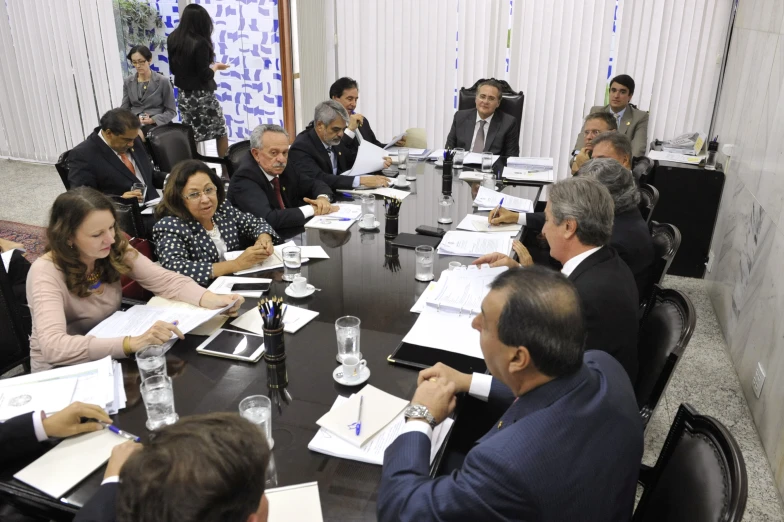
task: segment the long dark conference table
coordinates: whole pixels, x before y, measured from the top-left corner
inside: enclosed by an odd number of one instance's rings
[[[319,428],[315,422],[330,409],[337,395],[349,396],[365,386],[347,387],[333,381],[337,350],[334,322],[344,314],[361,318],[361,351],[371,371],[369,384],[401,398],[410,399],[416,387],[417,371],[387,362],[418,317],[409,310],[429,284],[414,280],[415,260],[414,250],[385,245],[383,207],[379,198],[376,215],[382,226],[377,231],[361,231],[356,223],[345,233],[307,229],[281,231],[300,245],[321,245],[331,258],[303,263],[302,273],[319,291],[304,299],[293,299],[285,295],[281,269],[253,274],[274,279],[268,296],[283,296],[286,303],[320,312],[318,316],[295,334],[285,334],[288,403],[273,398],[272,432],[274,468],[267,487],[318,481],[320,498],[325,521],[374,520],[382,467],[333,457],[310,451],[307,446]],[[206,338],[187,334],[185,340],[178,341],[167,355],[168,372],[173,378],[176,412],[181,416],[223,411],[238,411],[238,403],[246,396],[260,394],[281,397],[283,391],[275,386],[264,361],[251,364],[197,354],[194,349]],[[459,181],[456,172],[452,184],[452,225],[438,224],[438,198],[442,192],[442,172],[431,163],[417,164],[417,181],[411,182],[410,195],[403,202],[399,220],[399,232],[414,233],[416,226],[429,225],[454,230],[465,215],[470,214],[478,183]],[[58,501],[12,478],[14,473],[35,459],[15,461],[0,474],[0,493],[11,496],[17,502],[37,509],[53,520],[69,520],[99,487],[104,471],[102,467]],[[116,426],[147,439],[146,414],[139,392],[139,377],[134,361],[126,360],[123,366],[128,405],[114,417]],[[499,191],[531,199],[539,195],[536,184],[524,186],[503,185],[499,180]],[[454,260],[469,265],[474,259],[451,256],[436,256],[434,267],[436,277]],[[257,299],[247,298],[240,313],[256,305]],[[434,473],[439,464],[441,453],[431,468]],[[228,320],[223,328],[233,328]]]

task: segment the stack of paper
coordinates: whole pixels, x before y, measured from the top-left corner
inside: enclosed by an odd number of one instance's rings
[[[126,397],[123,381],[122,369],[119,363],[108,356],[99,360],[7,379],[0,380],[0,422],[25,413],[41,410],[48,414],[56,413],[75,401],[98,405],[105,409],[111,415],[126,407]]]
[[[663,152],[669,153],[689,155],[695,156],[699,154],[703,147],[706,137],[706,135],[700,132],[689,133],[683,134],[673,139],[663,141],[661,145]]]
[[[488,216],[469,214],[458,224],[457,229],[487,233],[499,233],[511,236],[516,236],[522,228],[522,225],[514,224],[490,225],[488,221]]]
[[[352,226],[354,222],[361,218],[362,210],[360,205],[344,203],[338,203],[339,211],[327,215],[315,216],[304,225],[305,228],[311,228],[328,230],[345,231]]]
[[[410,158],[411,157],[418,157],[416,158],[426,157],[431,152],[430,149],[424,148],[408,148]],[[398,151],[401,147],[392,146],[387,149],[387,154],[390,156],[398,156]]]
[[[502,177],[507,179],[523,181],[531,181],[554,182],[553,158],[519,157],[510,157],[507,161],[507,165],[502,173]]]
[[[463,161],[463,165],[481,165],[482,153],[470,152],[465,154]],[[429,154],[428,159],[437,161],[437,164],[443,164],[444,153],[446,149],[435,149]],[[493,155],[493,164],[501,157],[499,155]]]
[[[285,305],[284,332],[292,334],[296,332],[320,314],[318,312],[289,305]],[[260,311],[256,308],[249,310],[231,322],[232,325],[260,335],[264,335]]]
[[[526,199],[513,196],[491,190],[485,187],[479,187],[474,203],[480,211],[488,211],[493,209],[499,205],[502,199],[504,200],[503,205],[505,209],[517,212],[533,212],[533,201]]]
[[[381,430],[364,445],[357,447],[336,436],[324,428],[320,429],[307,446],[310,450],[336,457],[348,459],[378,465],[382,465],[385,450],[395,439],[405,425],[405,420],[401,411],[386,427]],[[431,441],[430,463],[432,463],[439,449],[446,438],[453,423],[453,419],[447,418],[434,429]],[[352,401],[356,400],[357,395],[353,395],[349,398],[338,396],[332,408],[331,412],[343,407]]]
[[[287,241],[289,242],[274,246],[273,254],[261,263],[247,269],[236,272],[235,275],[243,275],[260,271],[270,270],[283,267],[282,252],[284,248],[298,246],[292,241]],[[244,251],[232,251],[225,254],[225,258],[229,261],[237,259]],[[301,262],[306,262],[309,260],[302,252],[301,257]]]
[[[298,520],[312,522],[322,522],[323,520],[317,481],[295,485],[264,490],[269,503],[268,522],[288,522]]]
[[[354,189],[350,190],[342,190],[341,193],[362,195],[365,194],[374,194],[386,198],[393,198],[403,200],[412,193],[410,192],[387,187],[378,188],[367,190],[358,190]]]
[[[648,154],[648,157],[653,160],[664,161],[697,165],[706,158],[705,154],[696,156],[679,153],[675,153],[651,150]]]
[[[483,234],[474,232],[452,231],[448,231],[439,244],[437,252],[443,255],[452,255],[472,257],[479,257],[494,252],[499,252],[507,255],[511,252],[512,244],[512,239],[508,235],[496,234]]]

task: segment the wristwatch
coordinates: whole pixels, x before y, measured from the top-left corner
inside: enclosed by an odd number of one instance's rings
[[[416,404],[410,404],[404,411],[404,416],[406,420],[411,419],[422,419],[426,421],[433,429],[436,427],[437,423],[433,416],[430,413],[427,407],[422,405]]]

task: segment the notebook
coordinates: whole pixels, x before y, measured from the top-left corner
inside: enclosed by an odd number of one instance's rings
[[[291,486],[268,489],[265,492],[269,503],[268,522],[289,522],[297,520],[312,522],[322,522],[323,518],[317,482],[311,482]]]

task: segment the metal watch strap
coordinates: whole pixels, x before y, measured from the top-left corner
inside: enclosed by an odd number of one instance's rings
[[[418,404],[410,404],[404,411],[404,417],[407,419],[423,419],[434,429],[437,424],[434,418],[427,408],[426,406]]]

